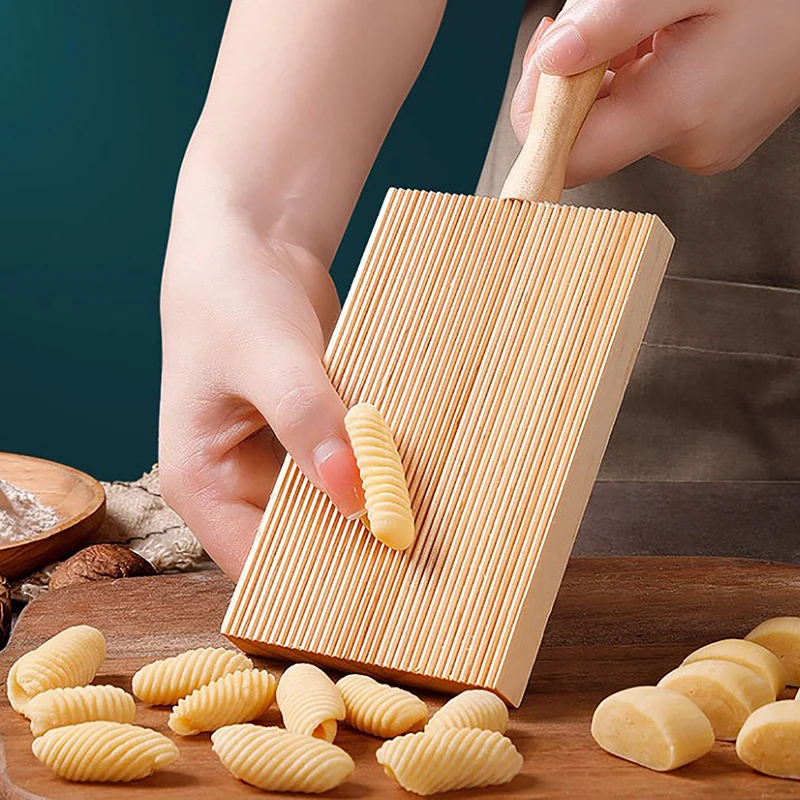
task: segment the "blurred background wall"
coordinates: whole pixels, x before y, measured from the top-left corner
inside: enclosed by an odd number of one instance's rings
[[[182,154],[202,104],[228,8],[228,0],[0,0],[0,269],[0,449],[63,461],[106,479],[132,479],[156,460],[160,355],[158,294],[173,189]],[[450,0],[443,25],[426,67],[396,121],[370,177],[332,268],[340,294],[344,296],[386,189],[391,185],[470,193],[474,189],[499,105],[524,0]]]

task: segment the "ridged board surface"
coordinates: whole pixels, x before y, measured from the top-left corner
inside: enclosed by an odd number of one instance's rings
[[[367,401],[379,408],[394,434],[406,472],[418,533],[412,549],[400,553],[383,546],[357,521],[347,521],[287,458],[222,627],[223,632],[246,650],[355,669],[440,689],[487,687],[516,705],[521,698],[673,244],[668,230],[652,215],[393,189],[388,194],[325,358],[330,376],[347,405]]]

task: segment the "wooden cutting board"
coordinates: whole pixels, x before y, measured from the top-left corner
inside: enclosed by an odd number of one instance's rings
[[[706,758],[670,774],[656,774],[605,754],[594,745],[588,732],[592,710],[602,697],[625,686],[654,683],[694,648],[719,638],[741,636],[766,616],[800,614],[800,566],[742,560],[699,558],[577,558],[570,563],[523,706],[511,715],[509,735],[526,758],[522,774],[510,785],[447,795],[468,798],[684,798],[723,796],[727,799],[797,797],[798,784],[757,775],[737,760],[732,744],[718,744]],[[145,662],[190,648],[225,643],[218,629],[233,586],[221,573],[209,573],[129,579],[71,587],[49,593],[26,608],[0,661],[3,684],[12,661],[66,626],[85,622],[101,629],[108,639],[108,656],[97,680],[130,689],[131,674]],[[11,709],[4,695],[0,704],[0,796],[14,798],[188,798],[232,798],[264,795],[230,777],[211,750],[208,735],[177,739],[182,757],[170,770],[135,784],[113,786],[70,784],[55,777],[31,755],[28,723]],[[352,780],[327,796],[338,798],[410,798],[383,774],[373,756],[380,742],[342,727],[337,742],[353,756],[357,768]],[[166,725],[167,710],[138,707],[138,722],[171,735]],[[442,696],[426,695],[432,710],[443,702]],[[261,662],[279,671],[277,662]]]

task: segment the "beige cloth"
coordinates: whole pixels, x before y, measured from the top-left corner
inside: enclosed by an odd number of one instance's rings
[[[602,181],[564,193],[564,201],[578,205],[655,212],[676,235],[676,246],[600,472],[600,480],[641,481],[800,481],[800,224],[800,115],[794,114],[738,171],[701,178],[650,157]],[[556,15],[562,3],[551,0],[532,0],[524,13],[505,96],[477,192],[496,196],[519,149],[508,118],[511,97],[520,76],[523,53],[543,14]]]
[[[183,572],[214,568],[213,563],[203,549],[199,542],[177,514],[167,506],[160,494],[158,483],[158,465],[138,480],[131,482],[116,481],[103,483],[107,498],[107,510],[105,520],[97,532],[85,545],[106,542],[125,544],[150,562],[157,572]],[[16,583],[13,588],[13,598],[20,600],[32,600],[47,589],[52,572],[59,562],[55,562],[36,573]]]

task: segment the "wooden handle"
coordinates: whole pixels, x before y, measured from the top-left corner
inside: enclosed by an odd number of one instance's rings
[[[513,165],[503,186],[499,197],[558,203],[564,188],[568,157],[580,130],[592,106],[607,68],[605,63],[585,72],[569,77],[552,76],[544,73],[540,75],[528,136],[517,159]]]

